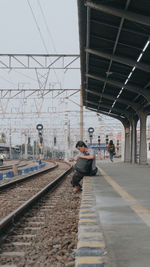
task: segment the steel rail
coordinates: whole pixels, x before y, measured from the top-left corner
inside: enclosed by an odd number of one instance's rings
[[[51,190],[51,191],[55,189],[58,185],[66,176],[66,175],[70,173],[72,169],[72,166],[71,166],[62,174],[58,177],[52,182],[45,186],[44,188],[34,195],[28,200],[19,207],[4,218],[0,221],[0,238],[5,234],[5,230],[13,226],[14,221],[18,219],[22,214],[26,212],[27,208],[28,209],[38,200],[45,194],[49,191]]]

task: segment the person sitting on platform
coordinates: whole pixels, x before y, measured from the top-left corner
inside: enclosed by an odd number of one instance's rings
[[[82,186],[81,188],[80,182],[83,178],[85,175],[92,176],[96,175],[98,168],[97,170],[96,163],[95,154],[93,150],[93,149],[88,148],[86,144],[82,141],[78,141],[76,145],[76,148],[81,152],[73,159],[77,162],[76,163],[74,166],[74,172],[71,181],[71,185],[72,183],[74,193],[83,191],[82,190]]]

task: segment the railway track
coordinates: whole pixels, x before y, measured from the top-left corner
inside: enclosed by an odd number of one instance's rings
[[[66,179],[57,190],[57,193],[53,191],[60,182],[71,170],[70,166],[63,163],[60,163],[58,168],[51,172],[29,180],[28,181],[13,185],[9,188],[5,188],[1,190],[0,201],[1,207],[3,207],[1,214],[0,228],[1,232],[0,261],[0,266],[4,265],[17,267],[24,266],[57,266],[59,259],[62,263],[62,266],[66,266],[64,262],[74,260],[74,252],[70,253],[73,249],[74,244],[76,237],[78,217],[78,211],[77,206],[79,206],[80,196],[74,196],[72,193],[72,189],[70,184],[70,180]],[[41,251],[39,248],[39,244],[45,244],[50,243],[48,255],[42,257],[43,265],[33,265],[33,262],[41,261],[35,252],[38,244],[39,255]],[[51,236],[57,233],[56,229],[59,229],[59,234],[56,241],[50,237],[46,240],[48,233],[53,229]],[[67,224],[65,228],[65,235],[60,233],[65,225],[65,221]],[[68,252],[70,256],[66,258],[65,251],[67,246]],[[69,205],[68,216],[65,207],[66,205]],[[60,255],[55,253],[58,249],[61,251]],[[70,237],[71,233],[74,237],[72,242]],[[60,239],[60,244],[53,244]],[[62,229],[56,227],[60,223]],[[70,193],[66,188],[68,189],[68,184],[70,187]],[[7,219],[12,215],[11,221]],[[43,235],[46,230],[45,239]],[[67,231],[68,233],[68,237],[69,241],[67,241]],[[42,196],[42,201],[38,198]],[[17,206],[19,202],[22,206]],[[20,213],[16,213],[20,208]],[[48,256],[53,254],[53,258]],[[66,214],[67,215],[66,222],[65,219]],[[70,226],[69,223],[73,220]],[[50,230],[47,232],[48,227]],[[71,201],[67,201],[71,198]]]
[[[59,163],[59,167],[58,167],[58,164],[55,164],[54,166],[36,173],[32,174],[30,174],[22,178],[11,181],[0,186],[0,204],[1,208],[0,215],[0,233],[4,230],[4,226],[10,221],[20,214],[21,210],[23,210],[41,196],[47,190],[51,187],[53,186],[53,182],[56,179],[55,183],[57,183],[57,181],[56,176],[57,177],[63,173],[62,178],[66,172],[66,170],[68,170],[71,168],[65,163]],[[57,169],[54,169],[54,167],[57,167]],[[53,172],[49,172],[52,171],[53,170]],[[52,186],[51,185],[52,182]]]

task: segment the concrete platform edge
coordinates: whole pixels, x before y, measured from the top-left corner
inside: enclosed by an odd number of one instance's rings
[[[83,182],[83,188],[79,215],[78,234],[78,241],[76,255],[75,263],[75,267],[104,267],[109,266],[108,264],[108,260],[106,248],[103,234],[99,219],[99,216],[97,215],[95,206],[96,202],[92,184],[92,177],[86,176],[88,177],[84,177]]]

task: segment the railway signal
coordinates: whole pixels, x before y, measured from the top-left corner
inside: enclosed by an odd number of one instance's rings
[[[39,141],[40,153],[40,157],[39,164],[41,164],[42,157],[43,151],[43,145],[42,147],[43,141],[43,135],[42,137],[43,131],[43,125],[41,124],[37,124],[36,128],[38,131]]]
[[[100,141],[100,136],[98,136],[98,141],[99,149],[100,151],[100,143],[101,139]]]
[[[106,137],[106,145],[108,145],[109,139],[107,134]]]
[[[92,141],[94,129],[93,127],[89,127],[88,129],[90,140],[90,144],[92,144]]]

